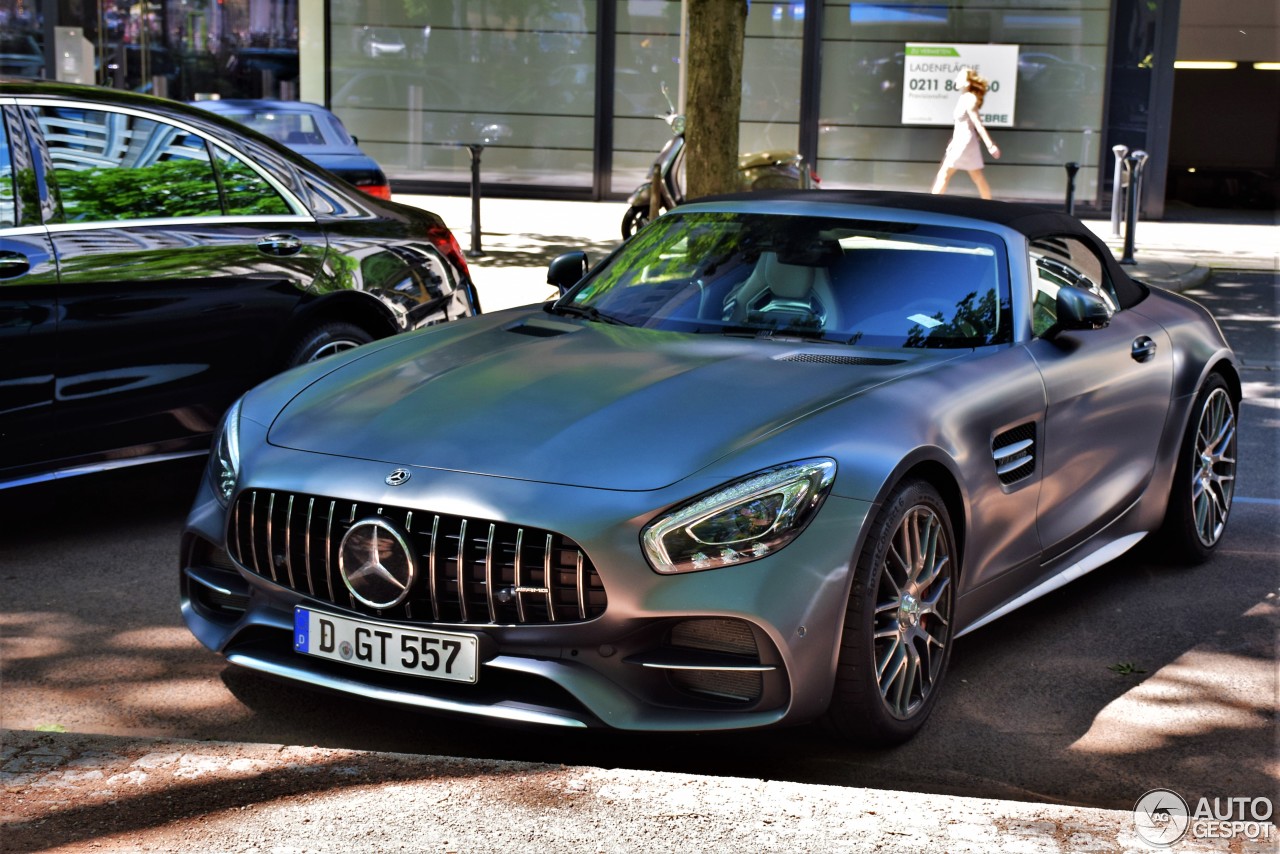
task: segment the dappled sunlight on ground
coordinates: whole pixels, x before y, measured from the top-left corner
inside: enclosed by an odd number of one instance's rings
[[[172,627],[158,627],[118,633],[107,642],[109,646],[116,649],[133,650],[182,649],[200,650],[200,646],[185,626],[174,626]]]
[[[20,613],[0,613],[0,660],[12,663],[20,660],[50,657],[68,654],[74,649],[76,636],[91,634],[94,629],[67,615],[48,612],[24,612]]]
[[[1112,755],[1144,752],[1229,729],[1267,729],[1274,726],[1277,676],[1274,660],[1196,648],[1185,653],[1106,706],[1098,713],[1091,728],[1070,747],[1070,751]],[[1280,612],[1274,591],[1266,601],[1249,610],[1244,616],[1274,621]],[[1270,685],[1271,691],[1258,691],[1259,685]],[[1275,757],[1257,757],[1273,761]]]

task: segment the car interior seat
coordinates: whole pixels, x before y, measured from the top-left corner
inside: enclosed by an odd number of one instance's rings
[[[762,252],[754,269],[732,298],[726,312],[726,319],[734,324],[776,320],[778,326],[793,325],[811,327],[830,327],[834,319],[830,316],[836,303],[832,297],[829,274],[826,267],[787,263],[781,260],[776,252]]]

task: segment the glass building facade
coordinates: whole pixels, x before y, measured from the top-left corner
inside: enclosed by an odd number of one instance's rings
[[[59,0],[52,24],[32,0],[0,0],[5,34],[49,39],[57,25],[79,25],[95,48],[97,83],[149,90],[172,97],[276,97],[317,101],[333,109],[402,191],[465,192],[471,175],[471,145],[484,145],[481,168],[485,192],[613,199],[644,181],[652,159],[669,135],[662,86],[680,90],[682,4],[680,0],[166,0],[141,5],[105,0],[95,13],[75,15],[78,0]],[[740,135],[741,150],[797,149],[811,161],[825,186],[927,191],[951,133],[950,121],[913,121],[907,110],[934,95],[935,112],[949,110],[955,93],[930,91],[912,56],[950,48],[952,64],[971,52],[1001,45],[998,71],[1005,99],[1000,121],[987,123],[1004,155],[985,170],[997,198],[1046,201],[1063,199],[1068,161],[1079,163],[1075,196],[1083,206],[1103,204],[1110,185],[1113,144],[1149,150],[1155,164],[1168,148],[1168,114],[1179,0],[951,0],[947,2],[766,2],[750,0],[746,35]],[[965,177],[957,176],[952,192],[973,192]],[[1153,190],[1163,192],[1163,172],[1152,168]]]

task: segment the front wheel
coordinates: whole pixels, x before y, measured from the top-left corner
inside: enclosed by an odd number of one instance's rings
[[[949,514],[937,490],[924,480],[910,480],[899,485],[883,505],[858,559],[844,623],[832,702],[823,723],[843,738],[875,745],[898,744],[912,737],[923,725],[934,707],[948,665],[953,632],[954,588],[958,558]]]
[[[1165,520],[1160,535],[1160,542],[1170,559],[1183,564],[1198,564],[1208,559],[1223,538],[1233,499],[1237,462],[1237,422],[1236,407],[1225,380],[1218,374],[1211,374],[1197,394],[1179,456]]]
[[[647,208],[642,208],[638,206],[632,206],[626,212],[622,220],[621,234],[624,240],[629,239],[641,228],[649,222],[649,212]]]
[[[285,367],[292,367],[350,350],[374,340],[372,335],[362,328],[350,323],[337,321],[319,325],[308,330],[298,337],[285,362]]]

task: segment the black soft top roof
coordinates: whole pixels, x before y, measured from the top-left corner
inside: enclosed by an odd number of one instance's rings
[[[987,200],[970,197],[937,195],[921,193],[861,190],[781,190],[703,197],[690,202],[747,201],[751,202],[788,201],[840,205],[858,205],[919,211],[981,220],[1013,229],[1031,239],[1053,235],[1074,236],[1094,247],[1106,266],[1122,306],[1129,307],[1141,301],[1148,293],[1145,286],[1131,279],[1117,263],[1111,251],[1081,222],[1071,215],[1034,204]]]

